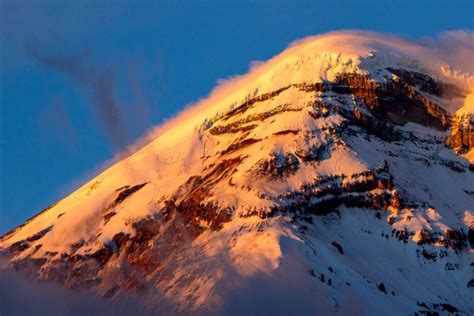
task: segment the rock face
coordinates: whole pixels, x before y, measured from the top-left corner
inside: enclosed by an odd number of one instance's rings
[[[235,95],[211,101],[214,106],[179,118],[150,144],[98,176],[69,196],[0,238],[3,266],[27,273],[33,279],[54,281],[65,288],[87,290],[114,302],[130,295],[141,295],[162,312],[188,312],[225,311],[226,302],[242,295],[259,298],[261,293],[297,282],[298,295],[322,298],[315,311],[334,313],[344,311],[357,301],[371,314],[391,310],[396,314],[472,313],[472,242],[474,176],[468,160],[458,154],[473,148],[472,115],[456,116],[443,107],[445,101],[466,98],[465,88],[416,68],[383,63],[364,71],[353,67],[376,58],[360,54],[351,58],[331,53],[312,56],[311,45],[295,59],[285,57],[268,71],[244,87],[236,87]],[[322,63],[326,72],[315,79],[314,66]],[[266,286],[256,292],[252,283],[263,281]]]
[[[474,148],[474,116],[471,114],[462,114],[453,116],[452,120],[452,124],[450,136],[447,139],[446,144],[460,153],[465,153]]]

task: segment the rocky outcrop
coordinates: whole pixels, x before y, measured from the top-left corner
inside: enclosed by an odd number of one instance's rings
[[[413,87],[417,87],[420,91],[425,92],[434,96],[447,99],[460,98],[465,98],[467,94],[467,91],[453,84],[443,82],[436,80],[429,76],[429,75],[413,71],[411,71],[399,68],[388,68],[389,71]]]
[[[422,95],[415,87],[419,87],[424,78],[427,82],[421,86],[420,90],[436,95],[450,93],[454,96],[462,95],[465,91],[447,84],[436,82],[427,75],[416,73],[404,73],[400,76],[392,79],[384,84],[374,81],[368,75],[346,74],[338,76],[334,82],[327,82],[307,84],[308,83],[295,84],[251,98],[239,106],[220,116],[213,119],[212,124],[205,124],[212,135],[219,135],[227,133],[245,132],[253,129],[258,125],[249,123],[266,120],[265,119],[285,111],[298,111],[302,109],[294,109],[285,104],[278,106],[267,112],[255,115],[251,115],[228,124],[212,126],[219,120],[226,121],[234,116],[243,114],[255,104],[277,96],[282,92],[293,87],[297,88],[302,91],[321,93],[333,92],[341,95],[350,94],[356,96],[369,109],[376,119],[371,118],[359,111],[352,113],[342,113],[347,118],[368,130],[369,133],[376,134],[385,140],[395,139],[398,135],[386,123],[401,125],[412,122],[440,130],[447,130],[450,126],[450,116],[445,110]],[[336,111],[344,112],[344,109],[336,107]],[[312,114],[317,119],[318,114]]]
[[[29,248],[31,244],[32,243],[42,238],[43,237],[52,230],[53,226],[50,226],[46,228],[42,230],[41,230],[35,234],[26,238],[25,240],[21,240],[16,242],[11,245],[9,249],[12,254],[15,255]]]
[[[110,208],[112,208],[123,202],[124,200],[145,186],[148,183],[143,183],[130,187],[128,186],[123,188],[118,195],[111,205]]]
[[[261,161],[257,167],[257,173],[261,175],[272,177],[279,178],[283,177],[295,172],[300,167],[300,162],[296,154],[290,153],[283,154],[279,153],[273,153],[272,159]]]
[[[454,250],[458,251],[463,249],[466,245],[467,238],[466,234],[462,231],[460,230],[454,230],[448,229],[446,232],[444,242],[445,247],[448,247],[453,249]]]
[[[235,142],[234,142],[227,148],[223,151],[222,150],[221,155],[225,155],[227,154],[236,152],[236,151],[256,143],[260,142],[260,140],[259,139],[247,138],[248,139],[238,140]]]
[[[363,101],[363,102],[378,118],[395,124],[402,125],[409,122],[413,122],[440,130],[446,130],[449,125],[449,116],[447,112],[439,106],[430,101],[423,96],[410,84],[402,80],[393,79],[384,84],[373,81],[368,75],[344,74],[336,79],[336,83],[332,85],[332,89],[336,92],[353,94]]]
[[[173,197],[166,201],[166,207],[162,213],[167,217],[172,216],[176,211],[195,221],[201,220],[208,223],[210,229],[218,229],[226,222],[230,221],[233,214],[232,210],[222,208],[214,202],[204,202],[207,198],[211,196],[210,190],[215,183],[222,181],[227,181],[236,171],[238,166],[245,158],[239,156],[235,158],[223,160],[218,164],[214,166],[209,166],[213,168],[202,175],[192,176],[186,183],[181,186]]]
[[[452,122],[451,132],[449,136],[446,141],[447,146],[452,148],[461,153],[465,153],[474,147],[474,115],[470,114],[461,114],[453,117]]]
[[[338,206],[343,204],[349,207],[358,207],[376,209],[386,209],[389,207],[400,208],[401,204],[398,194],[393,188],[393,182],[392,177],[388,171],[388,167],[384,166],[376,169],[348,176],[344,175],[327,177],[315,180],[314,182],[303,185],[300,190],[288,192],[284,194],[273,196],[267,196],[263,195],[260,197],[275,201],[275,205],[270,208],[258,209],[252,208],[241,214],[242,217],[257,216],[264,218],[278,214],[307,214],[322,215],[335,212]]]
[[[468,234],[468,241],[471,248],[472,249],[474,249],[474,229],[472,226],[470,229],[469,227]]]
[[[331,244],[332,245],[335,247],[340,254],[344,254],[344,252],[342,246],[336,241],[332,241]]]

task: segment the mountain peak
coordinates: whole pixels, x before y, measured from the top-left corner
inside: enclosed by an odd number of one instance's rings
[[[29,271],[38,279],[52,280],[68,288],[86,289],[111,300],[136,293],[150,295],[150,305],[170,307],[174,311],[206,311],[212,306],[221,306],[236,293],[246,293],[249,286],[262,277],[271,286],[280,288],[298,279],[301,285],[299,294],[327,298],[317,310],[335,312],[355,299],[374,313],[390,310],[405,313],[454,310],[471,314],[469,287],[469,262],[473,245],[474,166],[470,160],[473,150],[472,115],[455,113],[470,94],[464,77],[447,72],[443,63],[414,43],[370,33],[340,32],[299,41],[269,61],[254,67],[248,74],[225,83],[207,98],[158,130],[150,143],[105,171],[68,196],[1,238],[0,247],[6,255],[5,265]],[[385,304],[375,306],[371,304],[375,299]]]

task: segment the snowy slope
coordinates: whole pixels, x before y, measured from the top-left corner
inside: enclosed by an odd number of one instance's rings
[[[151,308],[167,311],[270,311],[271,306],[259,306],[261,299],[284,296],[284,306],[302,312],[377,314],[389,310],[395,315],[433,311],[472,314],[474,254],[474,188],[472,95],[473,75],[451,67],[420,45],[374,34],[342,32],[313,37],[297,42],[279,55],[221,86],[208,97],[156,131],[151,142],[96,177],[70,195],[2,237],[0,244],[3,253],[2,266],[28,272],[35,278],[54,281],[68,288],[89,290],[109,300],[136,294],[147,297]]]

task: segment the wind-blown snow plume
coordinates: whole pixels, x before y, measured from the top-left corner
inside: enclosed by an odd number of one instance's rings
[[[181,129],[184,121],[189,121],[188,126],[194,127],[196,122],[201,121],[211,112],[225,104],[230,104],[236,101],[239,95],[251,94],[259,80],[268,80],[268,72],[272,71],[280,64],[284,64],[293,58],[297,58],[309,50],[315,53],[350,53],[359,52],[362,48],[368,57],[373,51],[390,51],[393,58],[403,63],[403,56],[416,56],[421,63],[433,67],[432,71],[438,72],[445,77],[470,90],[474,89],[474,68],[472,61],[474,57],[473,31],[469,30],[447,31],[433,38],[425,37],[419,40],[411,40],[392,35],[387,35],[369,31],[353,30],[337,31],[315,36],[310,36],[293,42],[282,52],[266,61],[251,61],[248,73],[241,75],[236,75],[217,80],[218,84],[209,95],[187,105],[179,115],[152,129],[147,135],[125,150],[118,154],[114,161],[122,158],[151,142],[166,131],[172,130],[174,126],[179,125]],[[280,85],[279,78],[274,78],[275,85]],[[306,48],[313,45],[313,49]],[[322,79],[326,79],[323,75]]]
[[[470,30],[456,30],[452,31],[446,31],[433,38],[423,38],[419,40],[419,44],[429,49],[430,53],[446,61],[450,65],[458,69],[460,69],[473,75],[474,73],[474,31]]]

